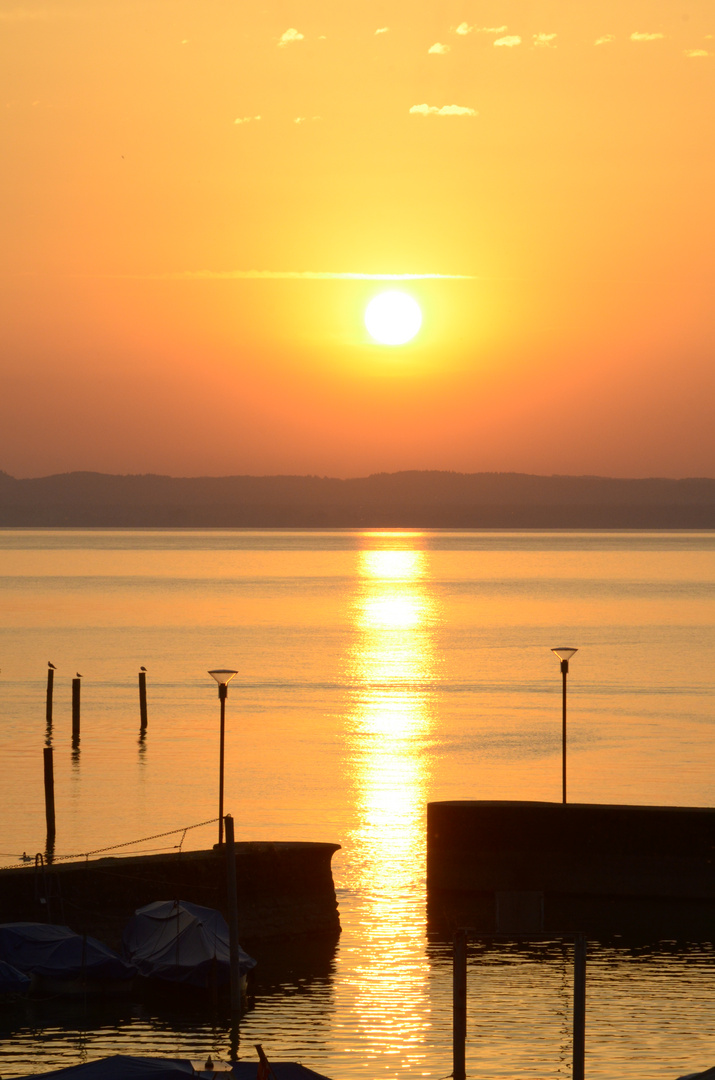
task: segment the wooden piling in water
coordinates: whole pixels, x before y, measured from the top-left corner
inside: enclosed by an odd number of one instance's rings
[[[46,721],[49,732],[51,730],[53,719],[53,694],[54,672],[53,667],[48,665],[47,678],[46,701]]]
[[[140,711],[140,728],[142,732],[146,730],[147,726],[147,708],[146,685],[146,672],[142,669],[138,675]]]
[[[55,831],[54,775],[53,768],[53,751],[52,747],[43,747],[45,805],[46,813],[47,837],[47,846],[49,850],[54,845]]]
[[[81,680],[79,676],[72,679],[72,741],[74,748],[79,744],[80,734],[80,690]]]

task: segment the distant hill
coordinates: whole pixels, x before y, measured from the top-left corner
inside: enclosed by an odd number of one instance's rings
[[[180,478],[156,475],[112,475],[88,472],[75,472],[33,479],[17,479],[0,472],[0,527],[142,527],[467,528],[715,528],[715,479],[618,479],[588,476],[542,476],[514,473],[462,473],[442,471],[405,471],[344,480],[313,476],[251,476]]]

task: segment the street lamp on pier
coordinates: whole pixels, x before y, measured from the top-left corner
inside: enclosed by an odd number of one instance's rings
[[[225,706],[228,683],[239,673],[234,670],[223,669],[209,671],[209,674],[217,681],[220,703],[220,749],[219,772],[219,832],[218,843],[220,848],[223,843],[223,835],[224,823],[223,814],[224,792],[224,762],[225,740]]]
[[[551,650],[559,659],[561,664],[562,682],[562,803],[566,804],[567,799],[566,792],[566,694],[567,676],[569,668],[569,660],[578,650],[572,647],[559,647]]]

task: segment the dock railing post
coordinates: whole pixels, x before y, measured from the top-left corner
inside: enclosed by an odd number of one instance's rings
[[[230,970],[230,998],[231,1012],[235,1015],[239,1013],[241,1008],[239,944],[238,909],[235,844],[234,835],[234,822],[231,815],[226,815],[225,820],[226,855],[227,865],[227,898],[229,934]]]
[[[453,942],[453,1070],[452,1074],[453,1080],[466,1080],[466,1058],[467,980],[467,932],[464,928],[455,931]]]

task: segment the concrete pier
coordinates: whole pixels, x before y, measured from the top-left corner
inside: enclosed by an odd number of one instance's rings
[[[427,849],[428,920],[431,930],[448,933],[456,926],[470,926],[483,933],[504,932],[583,931],[592,936],[620,935],[645,939],[672,938],[715,941],[715,809],[705,808],[569,804],[538,802],[454,801],[428,804]]]
[[[227,865],[225,851],[212,850],[129,857],[105,858],[75,863],[57,863],[48,868],[29,866],[0,871],[0,922],[35,921],[65,924],[77,932],[91,934],[116,949],[119,945],[122,929],[136,908],[153,901],[180,899],[215,908],[227,916]],[[277,843],[248,842],[235,844],[239,926],[242,943],[309,935],[339,936],[340,924],[331,866],[332,855],[339,849],[339,844],[287,842]]]

